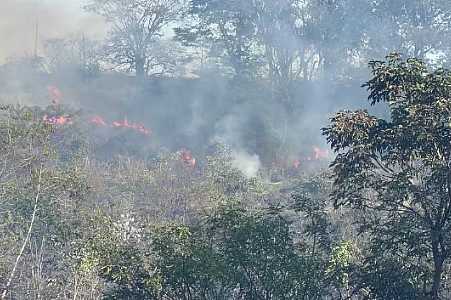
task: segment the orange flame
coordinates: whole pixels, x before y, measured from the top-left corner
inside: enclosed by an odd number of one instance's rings
[[[123,121],[113,121],[112,126],[115,127],[122,127],[129,128],[129,125],[127,120],[126,119]]]
[[[127,119],[122,120],[124,121],[113,121],[112,126],[118,128],[127,128],[135,130],[145,135],[149,135],[151,134],[151,130],[146,128],[143,124],[137,123],[129,123]]]
[[[330,152],[326,149],[322,149],[316,146],[312,146],[312,152],[310,155],[302,156],[298,157],[293,160],[287,160],[283,163],[284,162],[278,162],[280,163],[273,162],[273,164],[275,164],[279,166],[290,166],[294,169],[299,169],[304,163],[305,162],[310,162],[326,160],[330,158]]]
[[[192,154],[189,150],[183,149],[181,151],[180,157],[183,162],[190,167],[194,168],[196,164],[196,160],[192,155]]]
[[[50,117],[46,115],[43,117],[43,121],[48,124],[53,125],[61,125],[72,124],[71,118],[67,116],[52,116]]]
[[[146,128],[143,124],[139,123],[130,123],[126,118],[122,121],[113,121],[111,127],[120,128],[127,128],[132,129],[140,133],[148,136],[152,133],[150,129]],[[55,125],[59,125],[72,124],[71,118],[67,116],[50,116],[45,115],[42,120],[48,124]],[[56,106],[60,104],[63,94],[57,87],[51,85],[47,87],[47,88],[52,105]],[[96,115],[89,120],[89,123],[99,126],[105,127],[109,126],[102,116]]]
[[[140,124],[137,124],[135,128],[138,132],[140,132],[145,135],[150,135],[151,133],[150,129],[147,129],[144,125]]]
[[[107,123],[105,121],[102,117],[97,115],[98,116],[94,116],[90,119],[90,123],[94,124],[98,126],[101,126],[106,127],[107,125]]]

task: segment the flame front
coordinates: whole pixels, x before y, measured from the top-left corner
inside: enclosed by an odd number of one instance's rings
[[[68,116],[54,116],[48,117],[50,116],[46,115],[43,117],[43,121],[48,124],[53,125],[61,125],[72,124],[72,121],[70,117]]]
[[[95,115],[90,118],[88,122],[96,126],[102,127],[125,128],[131,129],[136,131],[142,134],[148,136],[152,134],[151,130],[147,128],[141,123],[136,123],[130,122],[126,119],[119,121],[113,121],[110,125],[106,122],[104,118],[99,115]],[[43,117],[43,121],[48,124],[55,125],[61,125],[72,124],[72,119],[68,116],[60,115],[62,116],[50,116],[46,115]],[[55,86],[48,86],[47,88],[52,105],[56,106],[60,104],[63,97],[63,93]]]
[[[145,135],[149,135],[151,134],[151,130],[145,127],[143,124],[139,123],[131,123],[126,119],[122,120],[124,121],[113,121],[112,123],[112,127],[121,128],[127,128],[132,129],[141,133]]]

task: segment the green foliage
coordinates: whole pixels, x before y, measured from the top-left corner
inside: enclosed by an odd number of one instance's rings
[[[115,220],[98,213],[91,216],[88,228],[92,229],[82,240],[81,251],[79,255],[79,262],[78,271],[87,274],[95,272],[102,278],[113,285],[108,289],[104,295],[106,299],[122,299],[127,296],[130,299],[139,299],[151,297],[148,290],[150,282],[150,272],[144,262],[145,258],[144,253],[139,251],[138,247],[139,243],[140,235],[135,233],[130,235],[126,234],[129,228],[124,228],[123,220]],[[133,226],[129,220],[125,220],[126,227]]]
[[[376,255],[368,258],[364,266],[358,274],[357,281],[357,286],[365,297],[371,299],[424,299],[424,295],[419,288],[426,283],[421,276],[420,271],[415,266],[415,262],[405,260],[385,255]]]
[[[319,255],[320,252],[328,251],[333,243],[334,235],[336,234],[327,211],[328,207],[328,200],[327,195],[329,191],[329,187],[323,177],[325,175],[321,174],[321,176],[312,177],[307,179],[296,186],[296,190],[291,194],[292,202],[289,206],[300,215],[301,224],[300,226],[304,235],[305,235],[304,240],[309,240],[310,245],[306,246],[313,255]]]
[[[380,55],[381,51],[385,52],[394,50],[391,45],[396,40],[397,50],[409,56],[425,60],[428,59],[434,60],[433,55],[440,56],[450,51],[449,37],[451,26],[451,13],[449,1],[443,0],[401,0],[397,1],[381,0],[371,2],[372,14],[376,22],[382,22],[386,24],[380,32],[372,32],[372,41],[369,42],[372,55]],[[441,51],[435,52],[439,47]],[[390,36],[389,40],[386,36]]]
[[[89,189],[85,175],[75,154],[64,161],[59,161],[59,148],[53,141],[53,136],[57,132],[56,128],[42,121],[43,112],[38,108],[16,107],[3,107],[0,117],[0,146],[1,150],[0,159],[2,167],[0,174],[0,233],[2,237],[0,244],[0,269],[4,270],[0,278],[10,278],[18,297],[39,297],[54,298],[63,286],[67,284],[64,277],[59,277],[57,273],[68,268],[67,264],[70,260],[71,244],[76,237],[74,226],[77,222],[74,213],[89,194]],[[47,281],[39,271],[39,261],[53,261],[53,268],[47,274]],[[32,290],[25,288],[28,279],[36,285]],[[19,269],[21,280],[16,279]],[[26,267],[27,261],[35,263]]]
[[[0,298],[17,299],[314,299],[450,299],[451,213],[451,71],[431,68],[427,63],[449,62],[451,47],[451,1],[442,0],[88,0],[85,9],[102,16],[110,26],[109,36],[102,44],[83,39],[49,39],[44,46],[45,57],[23,58],[0,66],[1,95],[12,99],[15,92],[29,95],[25,102],[43,100],[43,84],[71,83],[62,87],[83,106],[103,110],[112,122],[111,105],[152,124],[153,134],[148,140],[123,128],[111,138],[109,125],[89,136],[83,132],[92,126],[78,113],[56,103],[47,107],[0,106]],[[313,112],[324,114],[330,105],[319,104],[320,109],[307,107],[339,91],[349,96],[347,83],[361,73],[369,57],[379,57],[394,49],[417,59],[405,59],[394,53],[382,61],[370,61],[372,78],[363,86],[369,90],[369,104],[383,106],[389,117],[377,117],[364,110],[338,112],[324,132],[337,155],[331,167],[333,184],[325,174],[311,176],[309,158],[300,155],[300,145],[312,135],[298,132],[306,123],[317,119]],[[257,154],[262,165],[257,178],[248,179],[237,169],[233,151],[219,145],[212,151],[202,142],[222,136],[233,146]],[[162,143],[172,149],[183,144],[195,152],[196,164],[189,164],[178,152],[157,153]],[[48,124],[43,116],[60,116],[70,114],[71,124]],[[181,49],[175,41],[162,40],[177,22],[175,36],[187,48]],[[118,72],[101,73],[100,66],[113,66]],[[171,75],[171,80],[152,80],[149,76]],[[119,71],[133,72],[143,80],[132,79]],[[193,93],[179,93],[183,88]]]
[[[229,203],[218,207],[212,214],[206,215],[198,225],[185,226],[175,224],[150,226],[148,232],[137,239],[124,240],[111,219],[102,218],[96,222],[102,230],[95,233],[94,238],[87,241],[80,267],[83,270],[95,268],[101,277],[112,285],[111,297],[127,296],[133,299],[144,296],[155,299],[319,299],[328,293],[327,289],[329,273],[343,274],[349,259],[339,252],[331,260],[330,266],[326,271],[326,264],[320,259],[302,250],[294,240],[291,222],[282,215],[271,210],[252,211],[244,209],[237,204]]]
[[[347,204],[362,209],[363,213],[360,219],[361,229],[371,233],[372,244],[384,250],[378,253],[389,253],[403,257],[416,257],[424,275],[428,274],[431,267],[433,275],[429,275],[431,297],[437,299],[439,292],[443,266],[449,259],[451,215],[450,178],[451,171],[449,165],[451,149],[449,141],[451,136],[450,118],[451,120],[451,75],[449,71],[441,69],[430,72],[422,61],[415,59],[402,60],[398,54],[392,54],[385,62],[375,61],[370,63],[374,77],[364,85],[369,91],[369,101],[373,104],[383,102],[387,104],[391,114],[389,120],[382,119],[369,115],[366,111],[340,112],[332,120],[332,124],[323,131],[338,155],[332,165],[335,182],[332,197],[337,206]]]
[[[251,212],[233,205],[220,208],[208,221],[209,227],[208,232],[215,232],[217,236],[215,236],[221,256],[224,257],[230,278],[234,282],[239,286],[239,295],[245,298],[254,299],[286,299],[306,297],[312,299],[319,297],[320,285],[320,267],[317,260],[303,255],[294,241],[290,228],[291,223],[281,215],[263,211]]]
[[[167,297],[171,299],[226,299],[227,292],[227,287],[222,287],[221,284],[226,282],[224,277],[226,270],[223,260],[215,251],[211,243],[206,243],[203,235],[194,228],[189,228],[185,226],[171,225],[157,227],[153,230],[152,249],[156,254],[154,262],[157,271],[152,280],[157,294],[162,298]]]
[[[210,52],[209,56],[223,58],[227,65],[231,66],[236,76],[243,78],[251,75],[254,67],[255,59],[252,47],[255,46],[255,23],[252,16],[251,4],[246,1],[190,0],[190,5],[189,14],[192,18],[191,22],[184,27],[176,29],[177,38],[186,44],[196,44],[202,47],[209,47]]]
[[[351,242],[345,241],[340,244],[332,249],[331,260],[330,258],[329,266],[326,273],[333,274],[336,278],[337,282],[342,285],[348,285],[349,275],[346,271],[349,267],[352,260],[352,252],[353,248]]]

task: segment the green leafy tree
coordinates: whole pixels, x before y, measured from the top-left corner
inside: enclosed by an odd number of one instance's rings
[[[249,75],[255,61],[254,52],[252,48],[255,44],[255,35],[256,31],[254,22],[252,5],[250,1],[244,1],[230,0],[226,1],[210,0],[190,0],[189,13],[191,17],[189,23],[182,27],[176,29],[178,39],[189,45],[196,45],[209,50],[209,56],[221,58],[226,65],[232,68],[235,76],[244,77],[244,75]]]
[[[119,298],[138,299],[186,299],[319,299],[328,292],[324,279],[326,264],[321,260],[302,250],[295,241],[291,224],[284,216],[275,210],[264,210],[254,211],[241,208],[236,204],[229,203],[220,207],[196,225],[187,226],[174,224],[164,225],[151,225],[149,231],[138,238],[124,239],[121,231],[110,218],[102,217],[100,223],[96,221],[93,228],[97,228],[84,245],[80,269],[96,270],[111,288],[106,293],[113,299]]]
[[[373,78],[364,85],[370,91],[369,100],[373,105],[382,102],[387,104],[390,114],[390,119],[382,119],[371,115],[365,111],[342,111],[331,119],[331,125],[323,129],[333,149],[338,153],[332,165],[335,182],[332,197],[336,206],[349,205],[361,210],[361,229],[370,233],[371,244],[382,255],[390,254],[407,258],[415,258],[415,265],[421,268],[421,274],[425,275],[426,294],[422,296],[439,300],[444,267],[450,258],[451,235],[451,146],[450,142],[451,134],[451,74],[448,70],[440,69],[431,72],[422,60],[415,59],[403,60],[398,54],[389,55],[386,61],[374,61],[370,63]]]
[[[398,1],[380,0],[371,2],[373,20],[379,24],[384,21],[384,30],[380,30],[379,25],[377,31],[370,29],[368,36],[370,45],[375,51],[374,55],[389,51],[400,51],[407,55],[421,59],[427,59],[433,56],[446,56],[449,52],[451,46],[449,39],[451,32],[451,7],[449,1],[443,0],[402,0]]]
[[[112,25],[109,34],[109,38],[107,42],[106,55],[115,66],[131,71],[135,72],[137,77],[142,78],[148,75],[160,67],[166,68],[166,62],[157,63],[156,51],[158,53],[158,39],[162,34],[162,30],[178,18],[184,7],[184,0],[135,0],[131,1],[119,0],[91,0],[86,7],[87,10],[92,11],[104,17]]]
[[[227,270],[228,281],[236,286],[235,294],[238,298],[253,299],[319,299],[321,295],[321,265],[319,260],[303,253],[295,241],[291,231],[291,222],[281,214],[274,210],[250,211],[233,204],[222,207],[208,219],[207,232],[213,233],[213,238],[219,253],[224,260]]]
[[[78,255],[77,268],[80,274],[87,274],[94,273],[108,283],[108,287],[104,288],[102,292],[105,299],[148,299],[152,297],[151,280],[152,272],[148,264],[145,263],[147,252],[142,249],[142,235],[130,216],[125,215],[114,219],[100,212],[96,212],[93,214],[86,214],[89,219],[87,228],[90,228],[84,235],[78,249]]]
[[[335,287],[340,299],[348,299],[352,294],[350,283],[350,274],[352,271],[353,262],[355,259],[355,249],[352,244],[352,243],[348,241],[344,241],[332,249],[328,266],[326,270],[326,275],[330,278],[332,283]]]
[[[230,292],[233,287],[233,283],[227,284],[226,278],[227,270],[223,259],[215,250],[214,244],[208,242],[208,238],[201,228],[189,228],[188,226],[172,225],[158,226],[152,231],[152,250],[156,254],[153,262],[157,271],[152,280],[154,293],[163,299],[221,299],[226,299],[231,296]]]

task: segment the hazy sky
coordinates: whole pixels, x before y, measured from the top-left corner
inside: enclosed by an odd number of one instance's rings
[[[41,42],[46,39],[51,38],[62,37],[73,34],[79,34],[83,33],[89,36],[102,38],[106,29],[102,19],[96,16],[85,13],[82,9],[85,0],[0,0],[0,62],[3,62],[7,57],[21,56],[25,54],[32,54],[34,46],[35,26],[38,19],[39,27],[39,38]]]

